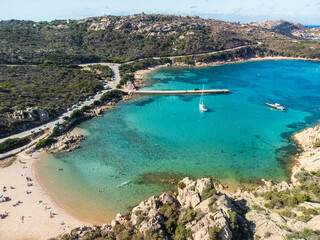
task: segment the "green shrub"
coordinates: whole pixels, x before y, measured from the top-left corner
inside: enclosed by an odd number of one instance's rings
[[[315,231],[308,229],[303,229],[303,231],[299,232],[295,232],[293,233],[288,235],[287,238],[289,240],[304,239],[308,240],[319,239],[320,237],[320,231]]]
[[[89,112],[91,109],[91,107],[89,106],[84,106],[79,110],[84,113],[85,112]]]
[[[279,213],[281,214],[279,215],[290,218],[295,218],[297,215],[293,212],[291,212],[291,211],[287,209],[285,210]]]
[[[310,221],[313,217],[314,216],[308,215],[302,215],[300,216],[299,216],[295,219],[298,221],[306,222]]]
[[[131,234],[130,234],[129,230],[126,229],[124,230],[116,236],[116,239],[119,240],[126,240],[130,239]]]
[[[77,109],[78,110],[73,111],[70,116],[70,118],[79,118],[83,116],[83,112],[81,110]]]
[[[263,197],[267,200],[271,200],[272,196],[270,191],[268,191],[264,193]]]
[[[119,234],[126,229],[125,228],[122,224],[116,224],[112,229],[115,234]]]
[[[201,201],[203,201],[208,198],[216,194],[217,194],[217,190],[212,187],[211,183],[210,183],[206,185],[201,194]]]
[[[314,145],[315,149],[316,148],[320,147],[320,139],[317,139],[316,143]]]
[[[53,143],[56,140],[52,139],[58,135],[60,131],[58,127],[54,127],[51,134],[45,139],[40,140],[36,145],[36,147],[37,149],[42,148]]]
[[[163,206],[159,208],[159,213],[163,215],[166,218],[170,218],[170,216],[177,212],[175,204],[170,205],[168,204],[163,204]]]
[[[196,218],[197,214],[199,213],[191,208],[188,208],[185,212],[185,213],[182,219],[180,220],[184,222],[190,222],[192,221]]]
[[[186,239],[191,238],[192,234],[191,230],[190,229],[186,229],[185,224],[179,221],[176,228],[174,235],[173,240],[188,240]]]
[[[292,195],[288,195],[290,194],[290,192],[278,191],[280,192],[274,191],[270,191],[272,192],[267,192],[263,195],[266,200],[270,200],[271,201],[267,203],[266,202],[265,207],[270,208],[280,208],[284,206],[288,206],[293,207],[300,203],[302,203],[306,201],[310,201],[311,199],[310,195],[306,193],[301,193],[297,192]]]
[[[304,183],[304,182],[311,177],[311,174],[307,173],[309,172],[303,171],[298,173],[293,177],[297,178],[297,179],[300,183]]]
[[[163,215],[165,218],[166,219],[164,225],[167,233],[171,235],[173,235],[176,229],[179,216],[180,213],[179,212],[176,208],[175,204],[170,205],[166,204],[163,204],[163,206],[159,208],[159,213]]]
[[[230,226],[232,230],[234,230],[239,227],[238,226],[237,216],[236,212],[230,211],[229,210],[229,214]]]
[[[101,101],[97,100],[96,100],[91,104],[94,106],[99,106],[101,103]]]
[[[23,146],[30,142],[30,139],[27,137],[23,137],[25,138],[18,138],[8,139],[0,143],[0,153],[4,153],[12,150]]]
[[[141,239],[146,240],[166,240],[166,238],[164,238],[163,234],[159,233],[156,232],[151,230],[147,230],[144,235],[145,236],[141,238],[143,239],[136,237],[138,238],[134,238],[133,236],[132,240],[143,240]]]
[[[186,187],[185,183],[183,182],[179,182],[178,184],[178,188],[183,189]]]
[[[267,232],[266,232],[264,236],[265,238],[269,238],[272,234],[273,233]]]
[[[54,141],[52,138],[48,137],[48,138],[40,140],[36,145],[36,147],[37,149],[42,148],[53,143]]]
[[[173,235],[174,234],[177,227],[177,223],[178,217],[179,215],[175,213],[176,214],[171,215],[165,222],[165,228],[167,233],[171,235]]]
[[[209,236],[210,240],[219,240],[223,239],[219,236],[222,232],[222,229],[220,227],[216,226],[212,227],[209,230]]]
[[[307,201],[310,201],[311,199],[310,195],[305,193],[301,194],[300,193],[296,193],[295,195],[294,193],[294,196],[297,200],[299,203],[303,203]]]
[[[110,91],[109,91],[103,94],[100,99],[101,102],[110,101],[113,99],[117,99],[121,98],[125,95],[127,95],[127,93],[120,90],[112,90]]]

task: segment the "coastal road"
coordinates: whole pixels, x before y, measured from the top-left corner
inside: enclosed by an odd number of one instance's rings
[[[120,81],[119,66],[122,64],[116,63],[85,63],[83,64],[79,64],[79,66],[86,67],[84,66],[97,65],[95,64],[105,65],[109,66],[112,70],[114,79],[111,84],[107,84],[111,87],[109,90],[102,90],[100,94],[95,94],[94,98],[84,102],[79,108],[84,106],[88,106],[95,101],[100,99],[103,93],[107,92],[111,90],[116,89],[117,83],[118,85]],[[0,143],[10,138],[20,138],[24,137],[29,136],[34,132],[39,132],[45,129],[50,128],[54,126],[56,122],[60,123],[64,121],[62,118],[66,116],[66,117],[70,117],[71,113],[75,110],[71,110],[64,113],[58,117],[48,122],[36,127],[8,137],[0,139]],[[240,46],[235,48],[217,51],[205,53],[185,55],[175,56],[169,56],[168,58],[172,59],[177,58],[189,56],[199,56],[209,54],[213,54],[232,51],[235,50],[251,46],[257,46],[262,43],[258,42],[256,44]],[[37,66],[35,65],[19,65],[22,66]],[[128,64],[134,61],[130,61],[123,64]],[[153,59],[159,59],[160,57],[153,57]],[[144,59],[146,58],[136,59],[135,61]],[[5,65],[8,66],[19,66],[17,65]]]
[[[48,135],[49,137],[49,133],[45,133],[47,134],[43,134],[26,145],[21,147],[5,153],[1,154],[0,155],[0,160],[7,158],[8,158],[17,154],[27,149],[28,149],[34,145],[39,141],[47,137]]]
[[[75,109],[64,113],[58,117],[53,119],[52,120],[34,128],[15,134],[5,138],[0,139],[0,143],[10,138],[20,138],[29,136],[33,134],[34,133],[43,131],[44,129],[53,128],[56,122],[62,123],[64,121],[62,117],[70,117],[71,114]],[[99,100],[104,93],[114,89],[116,89],[117,84],[120,82],[120,78],[119,69],[120,64],[109,63],[105,63],[100,65],[107,65],[112,69],[114,80],[107,86],[110,86],[110,89],[106,90],[101,90],[101,94],[95,94],[92,99],[83,102],[77,109],[79,109],[83,107],[83,106],[87,106],[91,105],[94,101]],[[94,64],[83,64],[79,66],[83,66],[92,65]]]

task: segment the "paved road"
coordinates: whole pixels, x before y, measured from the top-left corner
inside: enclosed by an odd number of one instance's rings
[[[92,104],[95,100],[99,100],[103,93],[107,92],[111,90],[116,89],[117,84],[120,82],[119,66],[122,65],[122,64],[115,63],[85,63],[83,64],[79,64],[79,66],[86,66],[98,64],[105,65],[109,66],[112,70],[114,79],[112,83],[108,85],[112,88],[108,90],[103,90],[102,89],[101,94],[96,94],[93,99],[84,102],[79,108]],[[0,139],[0,143],[7,139],[12,138],[18,138],[25,137],[30,135],[34,132],[38,132],[43,130],[44,129],[53,127],[57,121],[58,123],[64,122],[62,118],[66,116],[69,117],[74,110],[71,110],[66,112],[60,116],[46,123],[34,128],[25,131],[17,134],[12,135],[8,137]],[[209,54],[213,54],[217,53],[226,52],[243,48],[250,46],[256,45],[260,45],[262,43],[258,42],[257,44],[249,45],[242,46],[230,49],[211,52],[207,53],[193,54],[189,55],[173,56],[167,57],[171,59],[182,57],[191,56],[199,56]],[[132,61],[124,63],[123,64],[127,64],[134,62]],[[158,59],[161,57],[155,57],[152,59]],[[27,66],[36,66],[34,65],[24,65]],[[17,66],[15,65],[7,65],[10,66]],[[144,59],[145,58],[141,58],[140,60]]]
[[[25,131],[17,134],[12,135],[8,137],[0,139],[0,143],[10,138],[20,138],[25,137],[30,135],[34,132],[39,132],[43,130],[48,128],[52,128],[55,124],[57,122],[61,123],[65,120],[61,119],[66,116],[69,117],[74,110],[72,110],[64,113],[60,116],[46,123],[34,128]],[[107,84],[112,88],[108,90],[101,90],[100,94],[97,93],[94,97],[94,98],[87,101],[84,101],[78,108],[78,109],[84,107],[82,106],[87,106],[91,105],[94,101],[99,100],[103,94],[104,93],[114,89],[116,89],[117,84],[120,82],[119,65],[121,64],[105,63],[104,64],[104,65],[108,65],[113,71],[113,72],[114,79],[111,84]],[[86,65],[90,65],[92,64],[88,64]]]

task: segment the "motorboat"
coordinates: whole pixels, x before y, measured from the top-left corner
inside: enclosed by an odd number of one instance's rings
[[[270,104],[272,103],[267,103],[264,105],[266,105],[273,108],[283,111],[286,109],[278,103]]]

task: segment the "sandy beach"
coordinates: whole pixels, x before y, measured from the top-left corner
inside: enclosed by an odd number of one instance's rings
[[[0,202],[0,214],[8,213],[8,216],[0,220],[0,239],[6,240],[9,239],[13,240],[20,239],[47,239],[58,236],[71,230],[76,227],[80,227],[85,225],[90,226],[90,224],[76,219],[67,214],[63,209],[59,207],[52,201],[41,187],[36,176],[34,165],[38,158],[37,156],[31,157],[23,153],[17,155],[17,160],[10,167],[4,168],[0,168],[0,175],[1,183],[0,196],[3,195],[1,200],[7,197],[8,201],[4,202]]]
[[[34,166],[40,158],[39,154],[31,156],[23,152],[16,156],[17,160],[10,166],[6,168],[0,168],[0,196],[3,195],[1,200],[7,197],[8,201],[4,202],[0,202],[0,214],[8,213],[8,216],[0,220],[0,240],[5,239],[48,239],[68,232],[75,227],[88,226],[93,225],[89,223],[81,221],[71,216],[62,208],[53,201],[42,187],[37,178],[36,170]],[[293,166],[292,175],[299,172],[301,168],[311,171],[316,171],[320,169],[320,148],[316,149],[312,148],[320,135],[320,127],[313,127],[295,134],[295,138],[301,145],[304,151],[297,159],[297,165]],[[194,67],[199,67],[214,66],[239,62],[270,60],[292,59],[301,60],[308,60],[312,61],[311,59],[280,57],[268,57],[264,58],[254,58],[231,62],[224,62],[208,63],[205,65],[197,65]],[[160,66],[151,67],[147,69],[137,71],[135,74],[136,81],[142,86],[144,77],[149,73],[167,65],[158,65]],[[231,188],[223,190],[232,194],[236,189]],[[81,131],[81,129],[75,128],[72,132],[80,132],[85,135],[87,133]],[[293,182],[297,180],[292,178]]]

